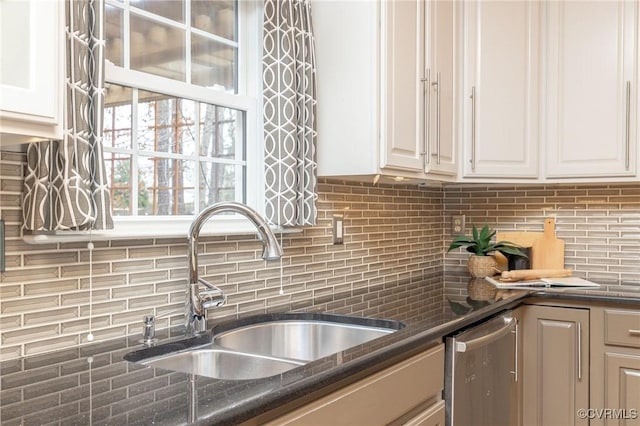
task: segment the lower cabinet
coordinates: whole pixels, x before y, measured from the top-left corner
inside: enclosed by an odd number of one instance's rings
[[[589,424],[588,418],[579,415],[579,409],[587,409],[589,405],[589,309],[542,306],[530,306],[523,308],[523,373],[522,396],[522,422],[523,426],[585,425]]]
[[[592,379],[591,410],[587,413],[592,425],[610,425],[640,426],[640,310],[597,307],[592,309]]]
[[[274,426],[279,425],[379,425],[444,426],[444,403],[442,399],[442,391],[444,384],[444,345],[440,344],[435,347],[347,386],[272,421],[266,424]]]
[[[604,388],[604,406],[610,410],[608,413],[603,412],[602,417],[609,416],[605,424],[626,425],[640,425],[640,350],[636,354],[609,352],[605,353],[605,374],[606,380]],[[597,412],[590,415],[598,416]]]
[[[413,417],[407,421],[400,423],[406,426],[445,426],[445,402],[441,400],[437,403],[433,405],[416,416]]]
[[[515,408],[509,425],[540,426],[600,425],[605,426],[640,426],[640,310],[595,303],[562,304],[567,306],[523,305],[513,311],[518,323],[516,334],[517,347],[515,376],[518,385],[509,402]],[[441,399],[444,382],[444,344],[439,345],[347,386],[273,420],[267,425],[374,425],[445,426],[445,402]]]

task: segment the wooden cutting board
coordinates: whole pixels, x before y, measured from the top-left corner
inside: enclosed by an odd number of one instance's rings
[[[546,218],[544,224],[544,232],[542,237],[534,241],[532,247],[532,260],[531,269],[564,269],[564,259],[565,243],[563,240],[556,238],[555,227],[555,218]]]
[[[542,237],[544,232],[535,232],[525,231],[521,232],[515,231],[497,231],[496,236],[496,241],[508,241],[515,244],[525,247],[532,247],[534,241]]]
[[[507,241],[521,246],[526,248],[533,246],[533,242],[543,236],[543,232],[517,231],[496,231],[496,241]],[[497,262],[498,269],[503,270],[507,270],[507,258],[500,253],[496,253],[495,257]]]

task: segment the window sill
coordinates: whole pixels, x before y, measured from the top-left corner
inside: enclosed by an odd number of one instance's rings
[[[23,234],[23,239],[27,244],[69,243],[73,242],[123,240],[143,238],[182,238],[186,239],[194,217],[115,217],[114,222],[114,229],[97,231],[57,231],[50,233]],[[250,235],[257,233],[255,228],[248,219],[238,215],[234,216],[229,215],[225,217],[213,217],[207,221],[200,232],[201,236]],[[271,226],[272,230],[277,233],[297,233],[302,232],[302,228],[286,228]]]

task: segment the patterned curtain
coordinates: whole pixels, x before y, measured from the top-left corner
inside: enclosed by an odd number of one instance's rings
[[[263,94],[265,151],[266,216],[271,223],[283,226],[312,225],[316,223],[317,211],[316,206],[317,196],[315,148],[317,136],[316,127],[316,80],[315,55],[311,21],[310,0],[265,0],[264,11],[263,66]]]
[[[23,217],[23,229],[37,231],[108,229],[113,227],[110,203],[110,194],[107,187],[102,147],[102,127],[104,96],[104,69],[103,0],[65,0],[66,37],[66,93],[63,140],[33,143],[27,147],[27,166],[24,184]]]

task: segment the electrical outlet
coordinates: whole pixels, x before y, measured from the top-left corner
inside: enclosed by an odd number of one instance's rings
[[[451,220],[451,227],[450,231],[451,235],[455,236],[464,234],[465,224],[465,215],[452,215]]]
[[[344,240],[344,227],[343,225],[344,215],[340,214],[333,214],[333,245],[343,244]]]

